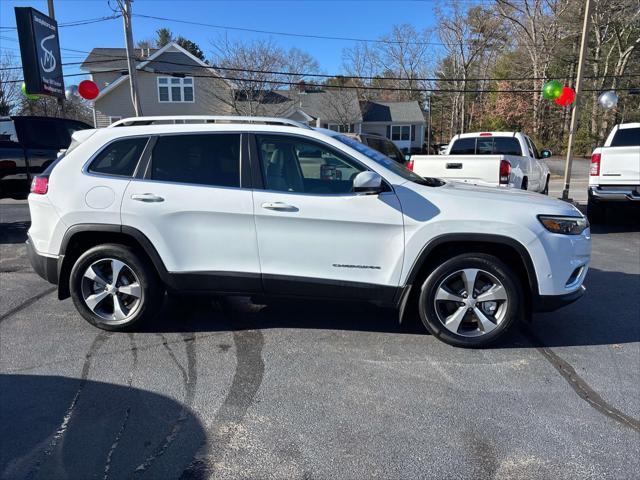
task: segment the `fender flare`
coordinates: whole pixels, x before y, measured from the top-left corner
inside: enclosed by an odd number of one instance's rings
[[[522,260],[524,265],[529,285],[533,294],[538,294],[538,283],[534,264],[528,251],[523,244],[513,238],[501,235],[478,233],[452,233],[440,235],[434,238],[425,245],[420,253],[416,258],[411,267],[404,283],[405,287],[413,284],[420,270],[424,263],[435,248],[445,243],[468,242],[475,242],[490,243],[500,245],[506,245],[513,248],[518,254]]]

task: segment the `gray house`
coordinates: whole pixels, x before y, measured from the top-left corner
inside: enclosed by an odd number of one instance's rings
[[[215,69],[175,43],[170,43],[160,49],[136,49],[139,90],[143,115],[263,115],[289,118],[311,125],[343,132],[362,133],[376,133],[391,139],[399,148],[418,149],[423,145],[425,133],[425,121],[418,102],[359,102],[356,90],[348,89],[309,87],[303,84],[290,90],[258,91],[250,93],[254,98],[248,98],[248,93],[238,91],[232,83],[224,79]],[[101,90],[93,105],[95,127],[104,127],[118,120],[135,115],[130,93],[126,51],[122,48],[94,48],[80,67],[89,73]]]
[[[225,80],[210,66],[175,43],[170,43],[159,50],[145,49],[135,52],[142,58],[137,67],[142,111],[144,115],[194,115],[231,114],[230,107],[224,101],[232,86]],[[104,48],[95,48],[81,65],[81,69],[89,72],[100,89],[100,93],[94,102],[94,123],[96,127],[106,126],[120,119],[135,115],[130,93],[125,49]]]
[[[361,106],[363,114],[362,132],[378,134],[390,139],[401,149],[407,149],[411,151],[421,149],[425,140],[426,124],[424,115],[417,101],[407,101],[405,102],[363,102]]]

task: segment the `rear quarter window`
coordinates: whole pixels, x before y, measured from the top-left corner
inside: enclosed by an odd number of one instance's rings
[[[518,139],[511,137],[495,137],[494,142],[493,153],[496,154],[522,156],[521,148]]]
[[[613,147],[640,146],[640,128],[627,128],[623,129],[618,129],[613,138],[611,144],[612,148]]]
[[[138,137],[114,141],[105,147],[92,162],[88,170],[93,173],[129,177],[133,176],[136,167],[142,153],[148,141],[148,137]]]
[[[455,141],[451,148],[449,155],[471,155],[475,154],[475,145],[476,139],[472,137],[473,138],[462,138]]]

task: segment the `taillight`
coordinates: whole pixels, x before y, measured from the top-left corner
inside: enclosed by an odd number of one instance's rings
[[[509,183],[509,179],[511,172],[511,164],[506,160],[501,160],[500,164],[499,173],[499,184],[507,184]]]
[[[413,171],[414,167],[414,161],[415,160],[411,159],[407,162],[406,167],[408,170]]]
[[[37,176],[32,179],[30,193],[42,195],[46,194],[48,190],[48,186],[49,178],[48,176]]]
[[[594,153],[591,157],[590,177],[591,176],[599,176],[600,174],[601,153]]]

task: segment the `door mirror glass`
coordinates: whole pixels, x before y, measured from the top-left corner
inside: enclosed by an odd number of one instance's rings
[[[357,174],[353,181],[353,191],[357,193],[368,194],[376,194],[382,192],[382,179],[380,175],[375,172],[369,171],[365,171]]]
[[[552,152],[550,150],[546,149],[545,149],[540,152],[541,154],[541,158],[549,158],[552,156]]]

